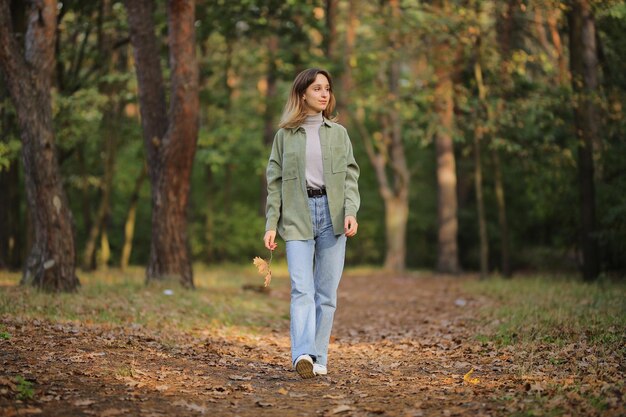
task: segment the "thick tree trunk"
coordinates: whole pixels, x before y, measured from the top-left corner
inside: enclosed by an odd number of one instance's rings
[[[197,143],[199,102],[198,93],[198,69],[195,54],[194,26],[195,1],[168,1],[168,16],[171,80],[171,92],[169,120],[166,115],[163,83],[159,60],[159,51],[155,34],[152,14],[153,4],[148,0],[126,0],[131,30],[131,41],[134,47],[139,85],[144,140],[148,151],[148,161],[152,190],[152,234],[150,259],[146,275],[146,281],[177,278],[184,287],[193,287],[193,278],[187,236],[187,214],[191,169]]]
[[[25,59],[20,53],[20,49],[12,35],[8,0],[0,0],[0,64],[15,106],[21,131],[23,161],[24,165],[27,201],[33,217],[35,233],[35,241],[24,268],[24,274],[21,282],[52,291],[73,291],[80,285],[75,273],[75,247],[71,214],[62,185],[54,144],[50,90],[50,80],[54,63],[54,44],[56,33],[56,0],[46,0],[34,3],[31,8],[26,38]]]
[[[134,236],[134,232],[136,219],[136,211],[141,189],[148,173],[145,164],[135,183],[135,187],[131,195],[129,207],[126,218],[124,229],[124,242],[120,262],[120,268],[123,272],[127,269],[132,251],[132,241]]]
[[[457,238],[458,230],[456,186],[457,182],[454,150],[452,138],[453,120],[453,84],[450,74],[451,69],[441,64],[435,69],[437,80],[435,94],[437,101],[436,109],[440,126],[436,135],[435,142],[437,161],[438,207],[438,248],[437,271],[444,273],[458,273],[460,269],[458,257],[458,251]],[[441,47],[439,56],[444,57],[451,52],[448,47]]]
[[[594,144],[598,139],[598,131],[599,119],[594,100],[598,87],[598,80],[595,21],[589,0],[574,0],[569,16],[570,30],[570,63],[573,89],[577,94],[574,106],[576,133],[578,140],[579,184],[581,204],[581,242],[583,262],[582,266],[583,278],[587,281],[595,280],[599,274],[600,266],[597,241],[594,235],[596,231],[594,169],[593,152]]]

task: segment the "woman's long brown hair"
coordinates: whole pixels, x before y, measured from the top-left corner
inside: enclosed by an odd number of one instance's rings
[[[332,116],[336,101],[334,96],[332,79],[328,71],[317,68],[310,68],[299,73],[294,80],[289,96],[284,108],[279,125],[282,128],[295,128],[301,126],[307,116],[306,109],[302,97],[306,90],[315,80],[318,74],[324,75],[328,80],[330,88],[330,97],[326,109],[322,111],[323,118],[333,121],[336,119]]]

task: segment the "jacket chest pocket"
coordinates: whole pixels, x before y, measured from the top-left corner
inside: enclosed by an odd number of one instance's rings
[[[343,172],[347,171],[347,158],[345,148],[340,146],[332,146],[332,172],[335,173]]]
[[[283,181],[290,180],[298,178],[298,165],[296,156],[296,152],[288,152],[283,155],[282,176]]]

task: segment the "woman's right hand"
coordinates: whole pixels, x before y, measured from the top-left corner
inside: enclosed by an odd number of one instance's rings
[[[264,242],[265,246],[268,250],[272,251],[278,246],[275,242],[276,232],[275,230],[267,230],[264,237]]]

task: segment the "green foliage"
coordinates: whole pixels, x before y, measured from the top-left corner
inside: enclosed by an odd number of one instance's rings
[[[9,142],[0,141],[0,172],[9,168],[12,162],[16,160],[20,152],[21,146],[21,142],[16,139],[9,139]]]
[[[20,400],[32,400],[34,397],[34,392],[33,383],[27,380],[22,376],[17,376],[15,379],[17,391],[18,393],[17,398]]]
[[[504,57],[502,47],[508,3],[483,0],[469,2],[449,1],[449,9],[417,0],[401,0],[399,16],[393,16],[388,2],[359,2],[354,56],[344,57],[349,18],[348,2],[338,2],[334,56],[324,55],[328,32],[323,1],[246,0],[234,2],[220,0],[197,2],[196,40],[200,70],[200,130],[192,180],[188,233],[194,259],[201,262],[246,261],[263,250],[261,239],[264,229],[261,186],[270,146],[264,140],[265,128],[274,131],[292,79],[299,70],[312,66],[329,67],[335,76],[337,98],[362,120],[369,136],[383,137],[387,117],[396,112],[402,121],[402,138],[411,175],[409,220],[407,232],[408,266],[418,268],[434,266],[437,250],[437,196],[434,134],[441,128],[436,111],[438,103],[434,66],[438,59],[448,58],[455,83],[455,138],[459,208],[459,243],[462,266],[469,271],[478,267],[477,215],[474,186],[473,138],[477,125],[486,128],[482,144],[483,183],[491,266],[498,265],[501,239],[496,201],[493,156],[497,152],[501,160],[514,269],[576,269],[578,260],[579,208],[577,147],[569,82],[558,84],[559,67],[547,24],[542,26],[548,43],[542,42],[535,16],[554,13],[567,60],[567,2],[528,1],[511,11],[510,55]],[[95,29],[100,11],[98,3],[64,2],[61,8],[53,104],[55,134],[63,180],[73,213],[78,247],[83,248],[102,197],[106,132],[115,131],[115,163],[110,212],[106,222],[113,263],[117,263],[124,240],[124,226],[131,196],[145,160],[137,98],[137,88],[124,3],[115,0],[99,31]],[[626,185],[624,178],[626,79],[622,66],[626,59],[626,7],[623,1],[594,2],[602,72],[600,92],[596,98],[602,119],[601,136],[595,153],[598,229],[604,270],[620,274],[626,270],[626,207],[623,196]],[[362,136],[344,113],[339,120],[348,128],[361,170],[360,187],[362,195],[359,236],[348,243],[347,263],[381,263],[385,254],[384,210],[375,174],[366,153]],[[131,263],[146,264],[150,250],[151,205],[149,181],[140,190]],[[7,132],[0,142],[0,173],[20,155],[18,132]],[[167,28],[165,3],[159,3],[155,12],[156,31],[162,43],[161,63],[167,80]],[[401,62],[397,98],[389,98],[389,64],[394,60]],[[480,102],[474,64],[480,63],[487,97]],[[353,87],[348,93],[341,84],[348,64],[351,70]],[[115,42],[116,59],[101,52],[104,40]],[[276,95],[266,97],[269,75],[276,79]],[[6,117],[15,117],[4,99],[1,113]],[[273,38],[279,42],[275,52],[267,48]],[[440,45],[446,45],[448,54],[439,57]],[[108,118],[114,108],[118,113],[112,121]]]

